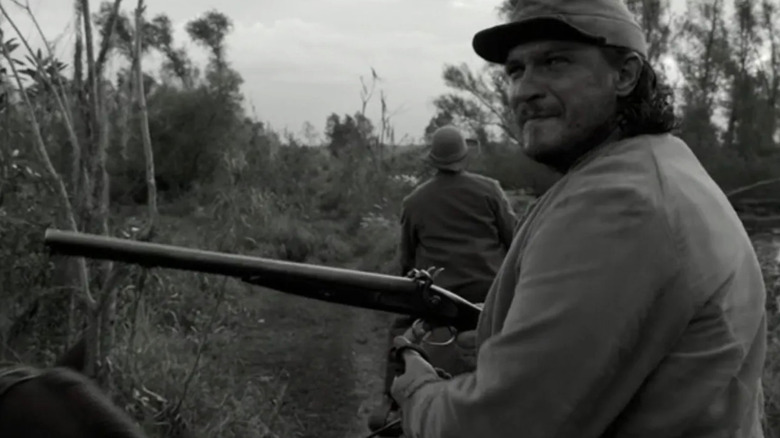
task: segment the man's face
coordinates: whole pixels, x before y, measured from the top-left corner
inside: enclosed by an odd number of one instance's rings
[[[617,94],[614,86],[619,74],[607,61],[600,48],[591,45],[562,41],[539,41],[519,45],[509,53],[505,67],[511,83],[509,98],[522,135],[524,150],[528,156],[543,163],[555,166],[569,164],[589,148],[604,140],[611,132],[617,101]]]

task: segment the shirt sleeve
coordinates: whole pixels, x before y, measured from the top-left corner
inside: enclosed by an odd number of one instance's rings
[[[415,255],[417,242],[416,237],[416,233],[408,213],[406,206],[404,205],[402,209],[401,217],[400,221],[401,225],[401,235],[399,247],[399,262],[402,276],[406,275],[411,269],[415,267]]]
[[[476,372],[457,376],[449,381],[429,383],[410,396],[403,405],[405,431],[412,438],[452,438],[481,436],[495,438],[548,438],[564,436],[591,436],[582,427],[590,416],[618,414],[599,411],[598,398],[619,386],[627,394],[633,394],[666,351],[661,348],[641,346],[645,370],[628,376],[622,368],[644,332],[660,339],[675,339],[685,326],[681,321],[689,316],[681,306],[673,307],[662,322],[651,326],[644,318],[677,267],[673,246],[666,220],[644,191],[628,186],[611,187],[574,190],[567,196],[561,196],[538,220],[538,230],[530,238],[522,257],[516,284],[496,286],[508,288],[514,295],[501,331],[486,340],[478,351]]]
[[[518,219],[506,194],[498,182],[495,183],[496,193],[495,205],[496,213],[496,220],[499,237],[504,247],[508,250],[512,243],[514,235],[514,231],[518,222]]]

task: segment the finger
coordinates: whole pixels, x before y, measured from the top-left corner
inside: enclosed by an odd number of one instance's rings
[[[405,349],[402,353],[402,357],[405,361],[410,360],[424,360],[420,354],[416,351],[411,349]]]
[[[415,344],[419,344],[419,340],[418,329],[413,325],[407,329],[403,334],[402,337],[403,337],[409,342]]]
[[[427,332],[424,327],[420,324],[412,327],[411,332],[412,330],[412,337],[410,338],[413,342],[418,343],[424,339]]]
[[[416,343],[420,343],[421,341],[425,339],[426,335],[434,329],[432,325],[421,319],[417,319],[412,325],[410,329],[410,334],[409,339]]]
[[[415,326],[420,330],[427,332],[431,331],[431,330],[435,329],[434,325],[423,319],[418,319],[414,322],[413,326]]]
[[[466,331],[458,333],[457,336],[459,342],[467,343],[472,342],[476,339],[477,334],[476,330],[468,330],[470,331]]]
[[[474,348],[476,345],[476,331],[472,330],[471,331],[467,331],[459,333],[456,337],[455,341],[458,346],[462,348]]]

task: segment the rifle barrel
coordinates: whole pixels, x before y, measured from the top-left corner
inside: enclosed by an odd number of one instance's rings
[[[231,276],[246,282],[285,293],[363,308],[399,313],[441,322],[459,329],[470,329],[475,327],[481,311],[478,307],[457,295],[436,285],[422,290],[417,282],[408,278],[361,271],[218,252],[76,232],[50,229],[45,232],[44,242],[53,254],[83,257],[135,264],[146,267],[157,267]]]
[[[134,264],[146,267],[159,267],[231,276],[244,279],[255,277],[297,277],[327,284],[348,284],[354,287],[369,290],[381,290],[391,293],[414,293],[417,289],[416,285],[407,278],[347,269],[276,260],[154,243],[68,231],[49,229],[45,233],[44,241],[54,254],[109,260]]]

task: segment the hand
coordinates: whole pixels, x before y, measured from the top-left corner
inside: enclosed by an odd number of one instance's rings
[[[431,381],[440,380],[436,371],[432,365],[428,362],[417,352],[413,350],[405,350],[402,354],[405,366],[404,373],[395,378],[391,386],[391,395],[398,405],[403,407],[405,401],[421,386]]]
[[[456,336],[455,343],[455,347],[460,357],[460,359],[469,370],[473,370],[476,369],[477,363],[477,341],[476,330],[471,330],[469,331],[461,332]]]

